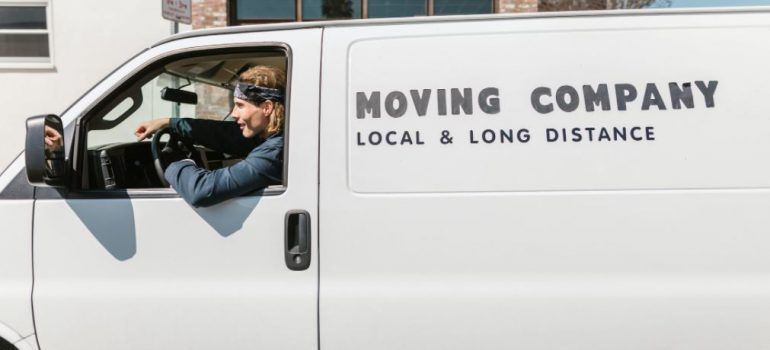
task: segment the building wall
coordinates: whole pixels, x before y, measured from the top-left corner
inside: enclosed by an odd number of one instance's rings
[[[170,34],[170,22],[161,18],[161,0],[135,0],[129,1],[107,0],[51,0],[51,21],[54,61],[54,69],[32,70],[8,69],[0,70],[0,104],[2,108],[0,115],[0,171],[4,169],[23,148],[25,133],[25,120],[28,116],[50,113],[59,114],[92,86],[119,65],[138,52]]]
[[[192,7],[193,19],[192,28],[194,29],[209,28],[224,27],[228,25],[227,10],[227,0],[192,0]]]
[[[538,0],[498,0],[498,12],[503,13],[535,12],[539,11],[538,10]]]

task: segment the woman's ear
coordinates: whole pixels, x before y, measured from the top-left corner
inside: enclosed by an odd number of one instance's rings
[[[262,106],[264,114],[267,115],[271,115],[274,109],[274,102],[270,100],[266,100],[263,104]]]

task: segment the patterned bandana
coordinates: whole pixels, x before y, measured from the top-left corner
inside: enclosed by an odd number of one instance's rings
[[[283,90],[262,87],[246,83],[240,82],[236,84],[234,91],[234,97],[252,102],[256,104],[269,100],[279,102],[283,102],[284,98]]]

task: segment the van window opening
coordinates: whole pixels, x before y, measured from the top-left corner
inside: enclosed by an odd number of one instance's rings
[[[81,182],[83,190],[116,190],[164,188],[163,184],[154,166],[149,141],[137,142],[134,133],[137,124],[143,121],[169,117],[176,117],[223,121],[234,121],[230,114],[233,108],[233,87],[239,75],[251,67],[259,65],[276,67],[285,71],[289,68],[289,57],[284,49],[262,51],[257,52],[190,56],[167,62],[135,77],[133,82],[122,87],[114,95],[118,96],[86,116],[84,142],[88,145],[82,166],[84,176]],[[198,156],[201,168],[211,171],[236,164],[242,159],[238,156],[217,151],[197,144],[193,153]],[[169,140],[163,136],[160,140],[161,146]]]

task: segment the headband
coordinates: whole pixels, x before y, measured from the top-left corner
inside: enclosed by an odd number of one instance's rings
[[[234,91],[234,97],[252,102],[258,104],[267,100],[279,102],[283,102],[284,98],[283,90],[257,86],[252,84],[240,82],[236,84]]]

